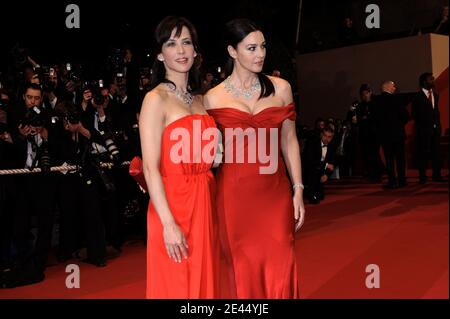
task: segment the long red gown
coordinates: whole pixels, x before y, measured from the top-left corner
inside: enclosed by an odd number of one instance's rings
[[[183,259],[181,263],[176,263],[168,256],[163,239],[163,228],[159,217],[151,201],[148,210],[147,275],[147,298],[170,299],[213,298],[218,297],[218,278],[219,242],[217,233],[215,229],[217,224],[214,220],[216,186],[214,177],[211,172],[212,160],[206,160],[200,154],[212,140],[217,146],[217,141],[211,136],[203,141],[197,133],[202,133],[207,129],[216,127],[212,116],[196,114],[185,116],[171,123],[164,129],[161,146],[160,170],[168,203],[175,220],[185,235],[188,245],[188,259]],[[171,151],[178,149],[176,145],[183,145],[191,158],[184,158],[180,163],[176,163],[171,156]],[[189,138],[181,142],[182,138],[176,134],[180,130],[189,133]],[[214,150],[205,152],[214,158]],[[175,134],[173,139],[170,134]]]
[[[224,137],[225,161],[217,171],[217,209],[222,256],[221,267],[226,273],[222,275],[221,290],[224,298],[298,298],[297,268],[294,250],[294,216],[291,186],[281,152],[281,126],[285,119],[295,120],[296,116],[294,105],[269,107],[254,115],[232,108],[220,108],[208,110],[216,121]],[[256,163],[251,163],[248,156],[250,139],[244,138],[244,163],[236,163],[236,157],[232,163],[227,163],[226,153],[231,141],[236,145],[236,139],[227,137],[226,128],[256,129],[266,127],[266,154],[269,154],[269,137],[270,127],[278,130],[278,145],[274,153],[278,160],[278,164],[273,174],[261,174],[259,168],[266,166],[256,156]],[[259,149],[258,141],[262,136],[258,133],[256,139],[256,149]],[[235,158],[238,151],[234,150]]]

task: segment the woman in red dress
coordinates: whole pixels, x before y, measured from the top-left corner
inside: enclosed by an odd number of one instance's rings
[[[197,34],[192,24],[184,18],[174,17],[167,17],[156,27],[155,36],[159,51],[153,66],[153,88],[144,98],[139,123],[144,173],[151,200],[148,211],[147,274],[147,298],[217,298],[217,276],[219,245],[218,237],[214,228],[217,222],[213,221],[215,205],[215,181],[210,169],[213,162],[217,140],[217,134],[204,134],[209,131],[217,133],[215,123],[212,117],[208,115],[199,97],[193,97],[190,92],[191,78],[196,68],[191,68],[197,61]]]
[[[236,19],[227,24],[227,47],[230,58],[227,72],[229,76],[219,85],[207,92],[204,98],[206,108],[216,121],[224,137],[225,161],[220,167],[216,176],[218,189],[217,208],[223,267],[226,271],[221,289],[228,288],[228,298],[297,298],[299,294],[298,290],[297,267],[294,248],[294,233],[303,225],[305,212],[303,201],[303,190],[299,147],[295,127],[295,113],[291,88],[288,82],[280,78],[266,76],[261,73],[266,53],[266,44],[263,33],[253,22],[245,19]],[[270,152],[271,156],[269,161],[263,156]]]

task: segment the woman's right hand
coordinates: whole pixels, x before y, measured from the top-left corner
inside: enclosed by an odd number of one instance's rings
[[[176,262],[181,263],[183,256],[186,260],[188,257],[188,245],[184,235],[181,230],[179,226],[174,222],[164,226],[163,231],[164,241],[167,252],[170,258],[171,258]]]

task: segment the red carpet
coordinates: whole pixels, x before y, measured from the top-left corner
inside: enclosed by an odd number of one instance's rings
[[[416,179],[412,177],[408,187],[392,191],[382,190],[378,184],[367,184],[355,178],[349,181],[334,181],[327,189],[327,198],[319,205],[307,205],[307,220],[297,238],[297,248],[302,298],[449,298],[449,280],[448,276],[449,262],[449,192],[447,183],[429,183],[424,186],[419,186]],[[60,264],[48,268],[45,281],[39,284],[12,289],[0,289],[0,299],[11,298],[145,298],[145,247],[142,241],[127,243],[121,257],[109,261],[106,269],[80,263],[81,274],[80,289],[67,289],[65,285],[65,265]],[[365,270],[368,264],[377,264],[380,270],[380,289],[368,289],[365,285],[367,274]]]

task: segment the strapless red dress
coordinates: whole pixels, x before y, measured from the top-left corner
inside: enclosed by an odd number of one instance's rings
[[[168,257],[163,239],[163,228],[159,217],[150,200],[148,211],[147,275],[147,287],[146,292],[147,298],[171,299],[204,298],[218,298],[218,277],[219,243],[216,227],[217,223],[214,219],[216,186],[214,177],[211,171],[212,161],[208,161],[200,154],[214,139],[210,134],[209,139],[203,140],[197,133],[202,133],[209,128],[216,129],[216,124],[211,116],[197,114],[183,117],[171,123],[164,129],[161,148],[160,170],[168,203],[175,220],[182,230],[187,240],[189,253],[188,259],[183,259],[181,263],[177,263]],[[171,153],[182,143],[192,160],[182,160],[179,164],[171,158]],[[181,142],[181,137],[175,133],[180,131],[189,133],[189,138]],[[214,151],[208,148],[205,152],[214,158]],[[171,134],[178,138],[172,139]]]
[[[232,108],[222,108],[207,110],[214,118],[224,137],[225,161],[219,168],[216,176],[217,184],[217,213],[222,255],[221,262],[222,275],[221,290],[224,298],[297,298],[299,294],[297,280],[297,265],[294,250],[294,219],[291,186],[281,152],[281,126],[285,119],[295,120],[296,116],[294,105],[267,108],[254,115]],[[268,163],[263,163],[257,155],[256,162],[248,161],[249,139],[244,138],[244,163],[227,163],[226,153],[231,141],[236,145],[236,138],[227,138],[226,128],[231,129],[240,128],[244,130],[250,128],[257,132],[259,127],[264,133],[256,133],[256,150],[260,148],[258,140],[265,134],[266,150],[269,155],[270,128],[278,131],[278,145],[274,153],[278,161],[277,166],[272,174],[261,174],[260,167],[268,166]]]

